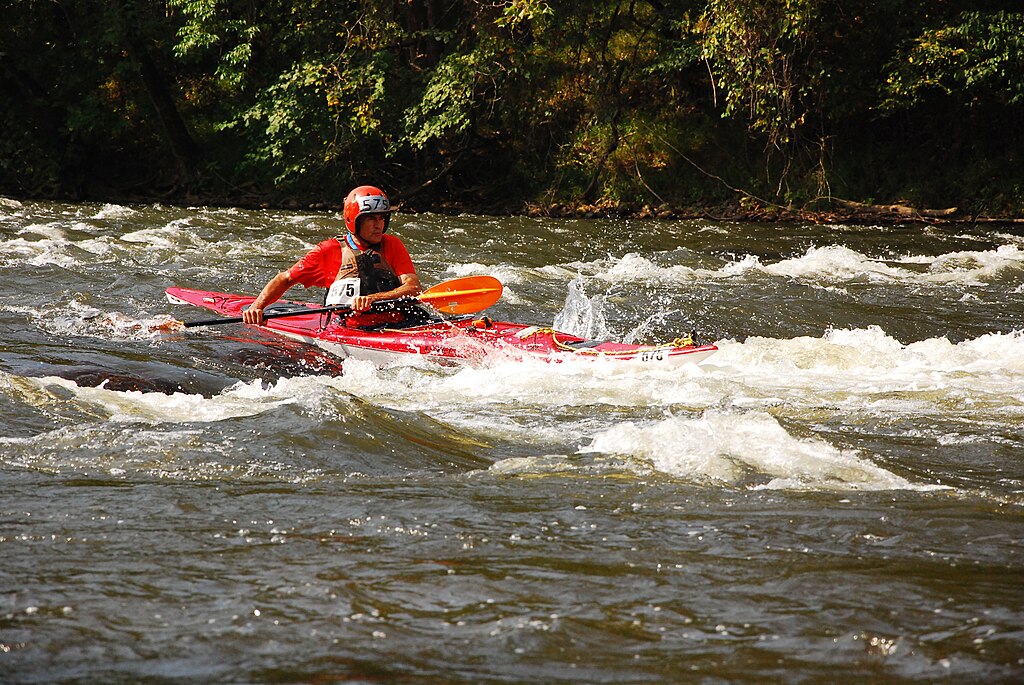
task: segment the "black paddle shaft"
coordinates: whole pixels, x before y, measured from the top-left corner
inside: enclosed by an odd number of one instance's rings
[[[351,312],[351,307],[347,305],[335,305],[315,308],[298,308],[287,310],[265,312],[263,318],[268,319],[314,314],[338,312]],[[370,311],[376,312],[415,309],[421,304],[416,298],[407,297],[390,300],[384,300],[372,303]],[[221,317],[212,319],[183,322],[185,328],[243,322],[243,317]]]

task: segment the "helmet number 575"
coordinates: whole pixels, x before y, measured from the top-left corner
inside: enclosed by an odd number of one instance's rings
[[[389,208],[389,202],[387,198],[382,196],[367,196],[360,199],[361,212],[372,212],[387,211]]]

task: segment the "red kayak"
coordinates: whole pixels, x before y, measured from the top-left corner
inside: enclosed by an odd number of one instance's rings
[[[695,345],[688,336],[665,344],[651,346],[589,340],[546,327],[494,321],[484,316],[445,316],[436,311],[460,311],[456,308],[430,307],[413,298],[392,301],[393,306],[348,319],[344,315],[325,313],[319,304],[281,300],[265,310],[265,314],[277,317],[265,320],[263,327],[275,333],[319,347],[343,359],[351,357],[382,365],[422,358],[444,364],[480,363],[490,359],[520,359],[539,358],[547,361],[584,360],[613,360],[624,363],[670,367],[702,361],[718,350],[714,345]],[[169,302],[198,306],[228,317],[238,317],[255,297],[173,287],[166,290]],[[186,325],[222,323],[210,320]],[[428,302],[431,290],[420,297]],[[294,313],[308,308],[310,313]]]

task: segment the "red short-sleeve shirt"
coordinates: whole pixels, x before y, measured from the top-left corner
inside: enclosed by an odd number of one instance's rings
[[[290,278],[307,287],[322,287],[329,288],[333,283],[341,266],[342,254],[342,247],[339,239],[331,238],[320,243],[289,269]],[[380,248],[381,256],[392,268],[397,276],[416,273],[412,260],[405,246],[397,236],[384,234]]]

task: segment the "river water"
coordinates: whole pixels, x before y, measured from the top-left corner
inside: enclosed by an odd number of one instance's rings
[[[700,365],[628,372],[611,364],[550,364],[494,359],[479,367],[391,366],[345,361],[239,324],[160,334],[150,328],[168,320],[210,316],[164,300],[169,285],[249,293],[342,225],[332,213],[0,201],[0,683],[706,683],[1021,682],[1024,674],[1024,244],[1020,229],[990,226],[838,226],[398,215],[392,225],[411,250],[425,286],[464,275],[494,274],[506,289],[488,315],[594,337],[656,344],[688,332],[721,350]],[[317,301],[323,294],[298,288],[290,295]]]

